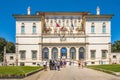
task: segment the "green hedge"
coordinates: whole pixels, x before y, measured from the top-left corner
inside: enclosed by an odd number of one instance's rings
[[[120,72],[120,64],[113,64],[111,65],[100,65],[88,66],[87,67],[98,69],[107,70],[115,72]]]
[[[17,77],[15,78],[19,77],[18,78],[27,76],[31,74],[39,71],[43,69],[43,67],[34,66],[36,67],[30,66],[0,66],[0,78],[8,78],[13,77],[11,78]]]

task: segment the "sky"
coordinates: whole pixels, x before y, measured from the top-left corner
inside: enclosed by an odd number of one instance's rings
[[[96,7],[99,6],[100,8],[100,13],[103,14],[114,14],[114,15],[111,20],[111,42],[113,43],[115,41],[120,40],[120,0],[0,0],[0,37],[2,37],[6,39],[8,41],[14,42],[15,44],[15,35],[16,31],[15,30],[16,26],[15,25],[15,20],[13,16],[11,15],[16,14],[27,14],[27,7],[30,6],[31,8],[31,13],[34,14],[38,11],[53,12],[84,12],[90,12],[92,14],[96,14]]]

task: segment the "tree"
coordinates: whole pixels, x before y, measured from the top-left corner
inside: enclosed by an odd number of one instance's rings
[[[112,52],[120,52],[120,40],[116,41],[115,41],[113,45],[112,43]]]
[[[7,43],[5,39],[4,38],[0,38],[0,61],[3,61],[3,59],[4,47]]]
[[[9,42],[5,40],[5,39],[0,37],[0,62],[4,60],[3,59],[4,55],[3,56],[4,52],[4,48],[6,45],[6,52],[9,53],[14,53],[15,51],[15,46],[13,42]]]

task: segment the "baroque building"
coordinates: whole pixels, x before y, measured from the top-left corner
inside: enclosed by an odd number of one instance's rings
[[[89,65],[94,64],[109,64],[110,60],[111,48],[111,19],[113,15],[111,14],[100,14],[100,9],[101,8],[97,7],[96,12],[96,14],[92,14],[88,12],[36,12],[36,14],[31,14],[31,11],[29,6],[28,9],[28,14],[23,15],[15,14],[13,15],[16,20],[16,58],[18,65],[39,65],[43,60],[56,59],[63,59],[67,61],[71,61],[69,60],[76,61],[81,60],[85,62]]]

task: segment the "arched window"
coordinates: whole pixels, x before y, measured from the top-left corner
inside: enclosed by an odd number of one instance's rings
[[[33,22],[32,33],[36,33],[36,24],[34,23]]]
[[[94,23],[92,23],[91,28],[91,33],[95,33],[95,28]]]
[[[51,58],[54,60],[57,60],[58,58],[58,50],[55,46],[53,49],[52,47],[52,54]]]
[[[84,57],[85,49],[82,47],[80,47],[79,50],[79,60],[84,59]]]
[[[70,47],[70,58],[72,59],[76,59],[76,50],[73,46],[71,49]]]
[[[61,58],[67,58],[67,48],[66,47],[62,47],[61,50]]]
[[[106,26],[105,21],[102,26],[102,33],[106,33]]]
[[[42,56],[43,60],[48,59],[49,59],[49,50],[46,46],[45,48],[43,48],[42,52]]]
[[[21,32],[22,34],[25,33],[25,24],[23,22],[21,25]]]

